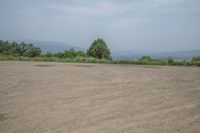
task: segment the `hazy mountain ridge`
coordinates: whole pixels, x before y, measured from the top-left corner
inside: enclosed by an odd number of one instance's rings
[[[200,56],[200,50],[191,50],[187,51],[180,51],[170,52],[166,52],[158,53],[154,55],[152,55],[152,57],[163,58],[165,57],[166,59],[166,57],[171,58],[182,59],[189,60],[193,59],[191,58],[195,56]]]
[[[114,52],[116,51],[112,52],[112,55],[113,59],[123,59],[130,60],[137,59],[145,55],[151,55],[155,54],[155,52],[145,51],[138,51],[140,50],[136,51],[132,51],[128,50],[130,51],[122,51]]]
[[[11,41],[19,42],[32,43],[33,45],[41,48],[42,52],[46,53],[47,52],[54,52],[52,53],[59,52],[63,52],[64,50],[68,50],[74,48],[72,49],[85,51],[85,49],[80,47],[73,46],[62,42],[51,41],[47,41],[31,40],[13,40]]]
[[[195,56],[200,56],[200,50],[191,50],[187,51],[180,51],[164,52],[156,52],[158,53],[154,52],[131,52],[133,53],[128,52],[125,54],[113,54],[114,59],[129,59],[127,60],[137,59],[145,55],[149,56],[153,58],[171,58],[183,60],[190,60]]]

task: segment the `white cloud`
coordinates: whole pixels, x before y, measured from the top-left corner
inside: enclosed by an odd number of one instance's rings
[[[63,4],[51,3],[49,6],[50,9],[58,11],[61,13],[72,15],[79,16],[93,16],[102,17],[106,16],[115,15],[121,12],[123,8],[119,3],[110,2],[102,1],[98,1],[100,2],[95,2],[88,4]]]
[[[121,17],[126,18],[139,18],[143,19],[146,18],[148,19],[156,16],[157,15],[165,13],[185,13],[197,10],[197,9],[200,10],[200,2],[197,0],[190,0],[190,2],[187,1],[189,0],[136,0],[132,1],[130,0],[125,2],[119,1],[109,0],[95,1],[97,0],[79,1],[80,0],[72,2],[60,3],[53,2],[48,5],[49,9],[58,12],[58,14],[67,15],[65,16],[81,17],[79,18],[86,17],[92,17],[99,18],[97,17],[106,18],[120,18],[121,20]],[[191,4],[191,3],[195,3],[196,4]]]

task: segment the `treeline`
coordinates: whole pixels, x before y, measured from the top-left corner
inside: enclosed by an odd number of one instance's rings
[[[70,58],[83,57],[87,57],[87,54],[85,52],[81,51],[77,51],[73,49],[69,49],[71,50],[66,50],[63,52],[54,53],[48,52],[47,53],[42,55],[42,56],[49,57],[65,58]]]
[[[21,56],[34,57],[39,56],[41,53],[41,49],[38,47],[34,47],[34,45],[30,43],[23,43],[25,42],[19,43],[13,42],[11,43],[7,41],[4,41],[0,40],[0,54],[5,55]]]
[[[179,60],[171,58],[165,59],[154,59],[149,56],[144,56],[142,57],[137,60],[122,60],[114,61],[115,64],[131,64],[146,65],[164,65],[179,66],[191,66],[193,65],[200,66],[200,57],[192,57],[194,58],[190,61],[183,60]]]
[[[0,41],[0,60],[15,60],[36,61],[49,61],[64,62],[68,62],[89,63],[98,63],[117,64],[129,64],[150,65],[170,65],[179,66],[183,65],[188,66],[193,65],[200,66],[200,55],[199,57],[195,57],[190,61],[181,60],[177,60],[172,58],[164,59],[154,59],[149,56],[144,56],[140,58],[137,60],[112,60],[110,51],[107,45],[103,39],[96,39],[91,45],[88,49],[87,52],[74,50],[75,49],[65,50],[64,52],[50,53],[52,52],[42,53],[40,48],[36,47],[32,44],[28,43],[20,43],[4,41]]]
[[[81,51],[77,51],[73,49],[67,50],[66,50],[63,52],[53,53],[49,52],[45,53],[41,53],[41,49],[39,47],[35,47],[33,44],[29,43],[23,43],[25,42],[19,43],[6,41],[0,40],[0,54],[3,55],[23,56],[26,57],[39,57],[37,56],[46,57],[50,57],[63,58],[67,58],[86,57],[92,57],[98,59],[104,59],[111,60],[111,55],[110,51],[107,46],[107,45],[103,39],[98,39],[94,41],[88,49],[87,52]]]

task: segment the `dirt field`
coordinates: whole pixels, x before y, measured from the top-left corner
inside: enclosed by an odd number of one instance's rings
[[[0,62],[0,133],[200,133],[200,68],[196,67],[173,67],[165,66],[160,67],[156,66],[112,65],[77,64],[59,63],[27,62]]]

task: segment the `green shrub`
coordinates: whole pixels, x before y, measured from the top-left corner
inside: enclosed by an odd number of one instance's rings
[[[192,64],[198,66],[200,66],[200,61],[193,61]]]
[[[168,64],[170,65],[174,65],[175,63],[174,59],[170,58],[168,60]]]

